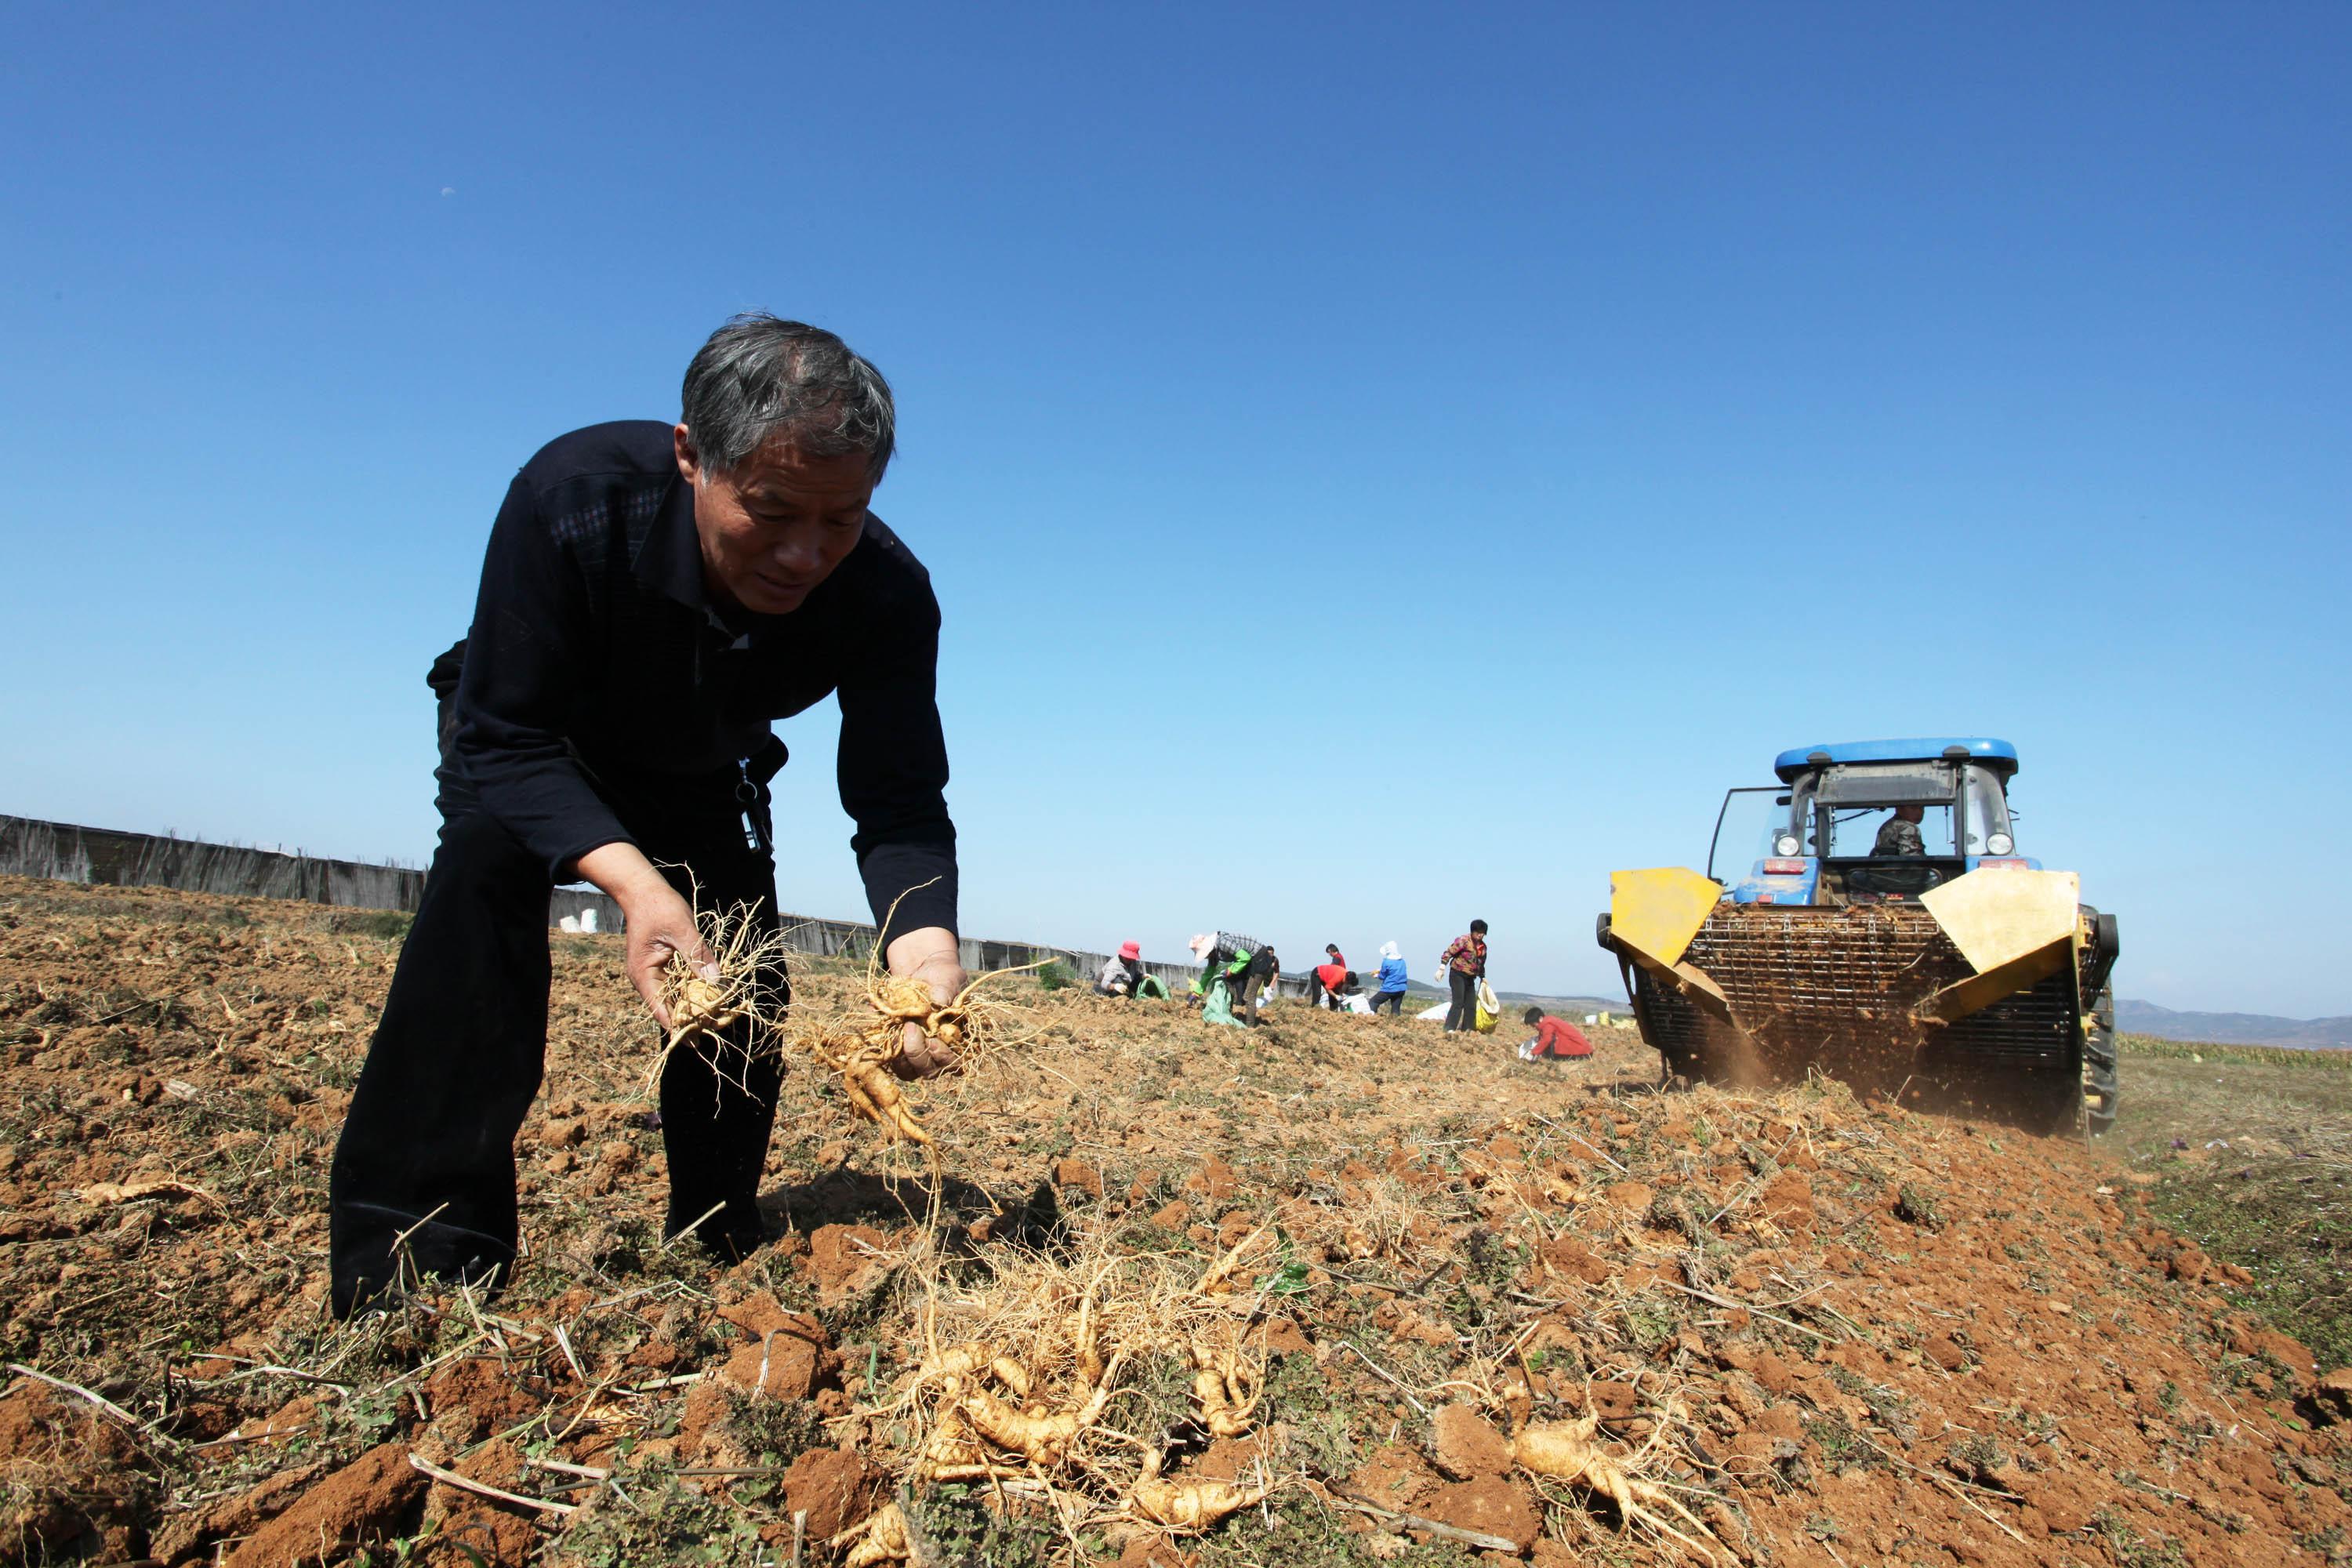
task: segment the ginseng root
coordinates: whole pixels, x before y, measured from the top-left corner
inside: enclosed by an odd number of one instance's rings
[[[1075,1363],[1081,1378],[1088,1388],[1098,1388],[1106,1382],[1107,1369],[1099,1348],[1094,1298],[1102,1279],[1099,1272],[1087,1284],[1080,1298],[1078,1310],[1069,1323]]]
[[[829,1061],[840,1074],[847,1100],[859,1116],[909,1142],[928,1145],[932,1141],[906,1103],[903,1090],[878,1060],[858,1056]]]
[[[961,1047],[971,1034],[973,1022],[989,1005],[975,1002],[980,987],[990,981],[1040,966],[1034,963],[986,973],[972,978],[950,1002],[939,1003],[921,982],[869,970],[867,992],[870,1007],[887,1023],[898,1025],[913,1024],[953,1050]]]
[[[989,1369],[992,1376],[1009,1392],[1018,1398],[1026,1400],[1030,1395],[1031,1379],[1026,1369],[1008,1356],[1000,1356],[992,1360]]]
[[[973,1387],[954,1406],[972,1427],[996,1447],[1018,1456],[1031,1465],[1045,1469],[1057,1469],[1067,1462],[1070,1449],[1078,1436],[1095,1425],[1111,1397],[1112,1383],[1124,1358],[1123,1351],[1113,1357],[1101,1384],[1094,1388],[1083,1405],[1056,1413],[1039,1415],[1015,1407],[984,1387]]]
[[[866,992],[875,1020],[864,1026],[803,1037],[801,1046],[838,1074],[847,1100],[856,1113],[897,1138],[926,1146],[932,1142],[887,1066],[904,1049],[904,1028],[912,1025],[954,1051],[969,1038],[967,1006],[971,986],[950,1004],[937,1004],[926,984],[910,978],[892,976],[869,967]]]
[[[689,973],[677,982],[667,1005],[673,1021],[669,1038],[672,1045],[702,1034],[715,1032],[740,1021],[746,1015],[738,999],[731,994],[733,988]]]
[[[836,1549],[854,1542],[845,1559],[845,1568],[876,1568],[877,1564],[905,1560],[910,1550],[905,1518],[896,1502],[886,1504],[859,1524],[832,1538],[827,1544]]]
[[[1252,1429],[1256,1399],[1240,1356],[1232,1350],[1214,1352],[1196,1342],[1191,1348],[1195,1398],[1201,1405],[1202,1424],[1216,1437],[1240,1437]]]
[[[994,1346],[982,1341],[971,1341],[949,1346],[917,1369],[908,1386],[908,1394],[918,1393],[930,1383],[970,1376],[996,1359],[998,1353]]]
[[[988,1478],[999,1472],[990,1463],[986,1448],[974,1435],[953,1405],[943,1408],[926,1445],[916,1473],[919,1479],[950,1481]]]
[[[1213,1296],[1229,1293],[1232,1289],[1232,1278],[1244,1254],[1265,1236],[1272,1222],[1261,1225],[1211,1264],[1193,1289],[1195,1295]]]
[[[698,912],[697,921],[718,976],[710,980],[697,972],[683,953],[673,953],[662,977],[663,1001],[671,1019],[665,1050],[749,1023],[755,1035],[772,1030],[782,1019],[766,992],[767,973],[782,962],[785,933],[762,923],[756,904],[739,904],[723,911]]]
[[[1620,1462],[1592,1444],[1599,1416],[1588,1415],[1573,1422],[1535,1425],[1524,1428],[1511,1439],[1512,1456],[1519,1466],[1538,1475],[1584,1487],[1609,1498],[1626,1523],[1641,1522],[1680,1542],[1710,1562],[1716,1560],[1713,1550],[1675,1529],[1658,1510],[1670,1510],[1711,1542],[1713,1533],[1664,1489],[1630,1475]]]
[[[1260,1502],[1275,1489],[1272,1483],[1256,1486],[1233,1480],[1189,1479],[1173,1480],[1160,1474],[1165,1458],[1156,1449],[1147,1455],[1144,1470],[1129,1492],[1129,1504],[1139,1516],[1172,1531],[1188,1533],[1204,1530],[1230,1514]]]

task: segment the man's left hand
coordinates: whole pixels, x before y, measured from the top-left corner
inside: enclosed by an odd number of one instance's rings
[[[886,949],[886,961],[891,975],[920,981],[928,987],[936,1006],[953,1001],[968,982],[955,933],[936,926],[906,932],[893,939]],[[908,1079],[925,1078],[957,1069],[961,1065],[954,1050],[926,1034],[919,1024],[906,1025],[901,1049],[886,1066],[898,1077]]]

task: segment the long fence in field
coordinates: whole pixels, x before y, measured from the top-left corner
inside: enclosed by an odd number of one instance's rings
[[[413,868],[348,861],[0,816],[0,872],[91,884],[164,887],[184,891],[297,900],[352,907],[414,911],[421,893],[422,873]]]
[[[0,873],[100,885],[151,886],[223,895],[299,900],[331,905],[414,912],[421,901],[425,874],[420,869],[90,827],[0,815]],[[961,962],[974,973],[1058,960],[1090,982],[1109,955],[1096,952],[967,936],[961,939]],[[785,915],[786,936],[792,950],[812,955],[863,957],[871,952],[878,930],[869,923]],[[594,889],[557,888],[551,892],[549,924],[617,931],[623,924],[616,902]],[[1142,966],[1180,994],[1201,973],[1199,965],[1148,963]],[[1285,975],[1280,985],[1286,994],[1304,994],[1306,977]]]

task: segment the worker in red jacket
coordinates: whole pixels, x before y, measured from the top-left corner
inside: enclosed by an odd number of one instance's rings
[[[1523,1022],[1536,1029],[1537,1033],[1518,1047],[1518,1057],[1524,1060],[1557,1060],[1591,1057],[1592,1048],[1588,1039],[1577,1027],[1562,1019],[1546,1014],[1538,1007],[1529,1006],[1523,1016]]]
[[[1345,1010],[1344,996],[1352,983],[1352,977],[1347,969],[1344,957],[1335,944],[1326,944],[1327,961],[1310,971],[1310,1004],[1326,1006],[1334,1011]]]

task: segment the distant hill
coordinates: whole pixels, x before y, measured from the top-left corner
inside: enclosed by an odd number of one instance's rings
[[[2264,1015],[2177,1011],[2145,1002],[2119,998],[2116,1007],[2118,1030],[2183,1041],[2313,1048],[2352,1048],[2352,1016],[2301,1020]]]

